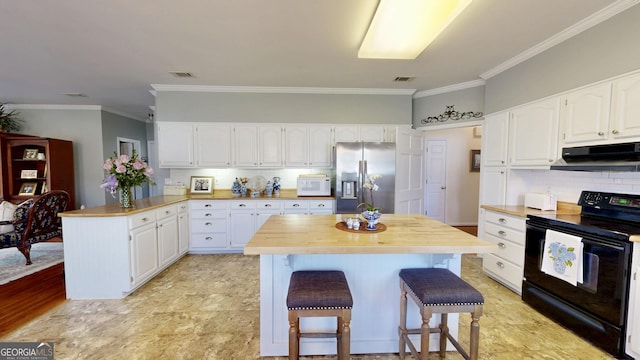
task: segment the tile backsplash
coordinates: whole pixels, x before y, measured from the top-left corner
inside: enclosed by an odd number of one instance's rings
[[[295,189],[297,186],[297,177],[301,174],[326,174],[332,178],[332,185],[334,188],[335,176],[335,169],[294,169],[290,168],[284,169],[245,169],[232,168],[228,169],[171,169],[170,174],[170,178],[173,184],[182,183],[189,186],[191,176],[214,176],[215,185],[213,190],[220,189],[230,190],[233,183],[236,177],[251,177],[260,175],[269,180],[276,176],[281,177],[281,188],[286,189]]]
[[[581,191],[585,190],[635,194],[640,194],[640,173],[632,172],[611,172],[605,171],[599,172],[534,170],[512,170],[509,174],[509,185],[507,197],[507,205],[520,205],[524,203],[524,192],[531,192],[550,193],[555,195],[559,201],[574,203],[578,201]]]

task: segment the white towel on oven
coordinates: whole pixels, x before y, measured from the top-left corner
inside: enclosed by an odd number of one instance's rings
[[[583,245],[581,237],[571,235],[551,230],[546,230],[543,253],[541,271],[547,274],[567,282],[575,286],[583,281],[583,266],[582,262],[583,256]]]

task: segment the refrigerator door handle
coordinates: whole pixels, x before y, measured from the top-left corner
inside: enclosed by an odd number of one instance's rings
[[[359,161],[358,177],[357,192],[357,196],[358,202],[359,204],[363,202],[363,188],[364,182],[363,184],[364,169],[364,165],[362,160]]]

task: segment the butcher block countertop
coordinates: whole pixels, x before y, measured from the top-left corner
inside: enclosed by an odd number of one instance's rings
[[[59,214],[60,217],[97,217],[126,216],[154,209],[188,200],[240,200],[244,201],[263,200],[332,200],[336,197],[307,197],[297,197],[297,189],[283,189],[279,196],[274,196],[268,197],[264,196],[256,197],[234,197],[230,190],[214,190],[213,194],[201,194],[169,195],[159,196],[137,200],[133,209],[122,209],[119,204],[112,204],[85,209],[76,210],[64,212]]]
[[[542,210],[525,207],[521,205],[505,206],[507,205],[481,205],[481,208],[510,215],[522,217],[527,217],[527,215],[543,215],[566,214],[580,214],[581,210],[581,207],[575,204],[566,202],[559,202],[557,204],[557,210]]]
[[[243,254],[250,255],[279,254],[417,254],[488,253],[498,251],[496,245],[450,226],[422,215],[404,214],[383,214],[379,222],[386,226],[386,230],[381,232],[366,231],[362,225],[358,231],[340,230],[335,225],[342,221],[343,215],[337,215],[272,215],[245,246]]]

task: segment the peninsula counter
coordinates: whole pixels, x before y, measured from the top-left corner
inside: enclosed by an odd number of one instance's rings
[[[335,225],[348,215],[287,215],[271,216],[244,248],[244,255],[260,255],[260,347],[262,356],[282,356],[288,354],[288,328],[286,298],[290,275],[293,271],[312,269],[337,269],[345,272],[354,300],[351,327],[351,350],[352,354],[365,353],[396,353],[398,349],[399,300],[400,296],[398,274],[400,268],[421,267],[442,267],[460,275],[462,253],[485,253],[497,251],[496,245],[422,215],[398,214],[384,214],[380,221],[387,229],[381,232],[371,232],[360,228],[358,232],[338,229]],[[302,338],[301,355],[322,354],[335,354],[335,340]],[[335,331],[335,319],[330,318],[301,319],[301,328]],[[420,317],[416,307],[408,307],[408,326],[420,327]],[[450,324],[457,324],[457,316],[450,315]],[[434,316],[431,321],[432,326],[439,324],[439,319]],[[457,337],[457,327],[451,326],[451,333]],[[438,344],[434,333],[432,344]]]

